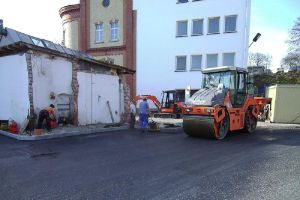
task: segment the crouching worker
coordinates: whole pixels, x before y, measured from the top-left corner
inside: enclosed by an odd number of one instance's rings
[[[44,120],[46,120],[46,127],[48,131],[51,130],[51,121],[54,120],[52,121],[56,120],[55,113],[55,108],[54,110],[55,106],[52,104],[50,104],[50,106],[44,109],[39,112],[38,127],[40,130],[42,127],[42,123],[43,125]]]

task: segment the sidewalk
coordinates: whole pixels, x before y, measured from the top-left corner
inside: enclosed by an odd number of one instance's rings
[[[13,134],[9,132],[0,130],[0,135],[3,135],[17,140],[26,141],[41,140],[59,138],[73,136],[92,134],[97,134],[106,132],[119,131],[128,130],[129,128],[129,124],[125,123],[118,126],[113,126],[105,124],[100,124],[81,126],[71,126],[73,125],[58,127],[56,128],[51,130],[50,132],[45,129],[44,129],[42,134],[40,135],[33,135],[32,131],[32,135],[24,134]],[[160,126],[160,132],[173,133],[177,132],[182,129],[181,124],[183,119],[179,120],[174,119],[170,120],[161,119],[157,119],[153,121],[159,122]],[[135,125],[135,130],[138,130],[138,124]]]
[[[6,136],[19,140],[27,141],[38,140],[50,139],[57,138],[72,136],[91,134],[96,134],[106,132],[118,131],[122,130],[126,130],[129,128],[128,124],[123,124],[119,126],[109,126],[105,124],[95,124],[97,125],[76,126],[71,126],[73,125],[67,126],[58,127],[55,129],[50,130],[52,131],[48,131],[45,129],[41,135],[33,135],[21,134],[13,134],[9,132],[0,130],[0,134]]]

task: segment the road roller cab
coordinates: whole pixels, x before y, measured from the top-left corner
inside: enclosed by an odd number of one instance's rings
[[[247,132],[255,132],[259,110],[259,106],[256,99],[250,93],[250,87],[247,70],[243,68],[223,66],[221,67],[210,68],[202,70],[203,76],[203,84],[201,89],[191,96],[187,103],[187,105],[183,119],[183,128],[186,134],[193,136],[207,136],[223,140],[229,131],[244,130]]]

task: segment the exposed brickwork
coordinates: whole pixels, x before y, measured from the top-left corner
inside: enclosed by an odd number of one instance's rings
[[[73,100],[74,106],[73,104],[74,110],[72,116],[73,117],[72,122],[73,120],[73,125],[78,125],[78,102],[79,86],[77,78],[77,72],[79,68],[79,66],[78,62],[74,61],[72,63],[72,82],[71,84],[73,92]]]
[[[89,0],[80,0],[80,26],[79,31],[80,29],[79,38],[79,50],[86,52],[88,48],[87,49],[88,41],[88,37],[87,39],[89,27],[88,25],[89,23],[87,16],[87,10],[89,6]]]
[[[125,0],[124,12],[124,16],[125,24],[124,29],[125,37],[124,35],[126,47],[126,52],[125,56],[126,62],[123,62],[125,66],[131,69],[136,69],[135,64],[135,60],[134,62],[135,57],[134,44],[135,44],[136,36],[134,32],[135,31],[134,22],[134,15],[135,17],[133,10],[133,1],[131,0]],[[127,76],[126,79],[127,84],[130,86],[131,90],[131,97],[135,96],[136,95],[135,90],[136,92],[136,85],[134,80],[133,76]]]
[[[30,118],[33,118],[34,117],[34,113],[33,96],[33,81],[32,64],[32,56],[31,58],[32,52],[29,51],[25,54],[26,58],[27,67],[28,75],[28,92],[29,96],[30,110],[29,116],[30,114]]]
[[[131,102],[130,88],[128,84],[126,83],[124,79],[122,80],[123,84],[124,98],[124,115],[123,120],[127,122],[131,121],[130,120],[130,100]]]

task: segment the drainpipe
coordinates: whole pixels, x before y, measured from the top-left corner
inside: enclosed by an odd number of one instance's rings
[[[121,85],[122,87],[122,81],[119,77],[119,117],[121,122],[121,114],[122,110],[121,107],[122,93],[121,95],[122,90]]]
[[[93,86],[92,77],[93,73],[93,69],[91,67],[90,72],[91,75],[90,78],[91,89],[90,87],[91,91],[91,98],[90,96],[91,100],[90,98],[91,103],[90,101],[91,105],[90,104],[91,111],[91,124],[93,124],[92,116],[93,118],[92,111],[93,111],[92,106],[93,91],[93,87],[92,84]]]

